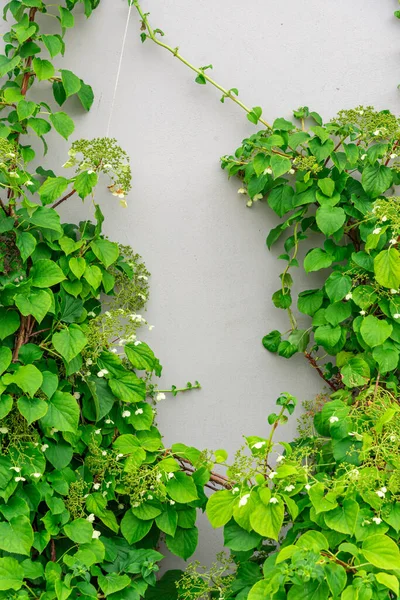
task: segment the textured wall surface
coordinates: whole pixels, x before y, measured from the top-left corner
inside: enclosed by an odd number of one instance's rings
[[[322,389],[321,381],[300,356],[289,361],[266,353],[261,344],[262,335],[275,328],[287,329],[285,313],[271,306],[270,296],[279,286],[280,262],[265,247],[265,236],[276,221],[266,205],[245,209],[243,197],[237,195],[238,181],[229,181],[219,166],[219,156],[233,151],[244,137],[256,131],[239,108],[230,103],[221,104],[216,89],[195,84],[193,75],[172,56],[149,42],[140,43],[138,17],[133,10],[110,133],[131,156],[134,180],[127,210],[119,207],[116,199],[100,188],[98,199],[106,216],[106,231],[112,239],[131,246],[143,256],[152,275],[148,320],[157,327],[147,337],[164,365],[163,386],[199,379],[203,390],[171,398],[160,406],[158,419],[167,444],[177,440],[200,447],[226,447],[232,454],[241,444],[243,434],[263,435],[267,429],[266,417],[280,391],[289,391],[304,401]],[[365,104],[397,111],[399,104],[399,23],[393,16],[397,0],[249,0],[143,0],[143,8],[151,13],[152,24],[166,31],[165,40],[197,65],[214,64],[213,76],[225,87],[238,87],[241,99],[250,106],[261,105],[267,120],[289,115],[291,110],[305,104],[329,118],[340,109]],[[73,32],[66,36],[68,51],[60,66],[72,69],[95,88],[96,99],[91,113],[83,116],[72,100],[67,109],[76,115],[77,128],[73,138],[102,136],[106,134],[123,34],[128,10],[124,0],[104,0],[88,22],[81,15]],[[219,535],[202,518],[198,559],[209,563],[221,544]],[[56,170],[65,160],[68,144],[54,136],[48,165]],[[74,222],[91,211],[75,199],[63,206],[63,217]],[[295,420],[280,434],[288,439],[295,433]],[[302,290],[313,286],[310,275],[298,284]]]

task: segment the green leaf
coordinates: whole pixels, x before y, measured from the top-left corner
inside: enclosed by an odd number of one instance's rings
[[[87,339],[80,327],[74,323],[59,332],[52,335],[52,343],[55,348],[68,363],[81,352],[87,343]]]
[[[19,120],[21,121],[30,117],[35,111],[36,107],[36,103],[24,100],[22,100],[18,103],[17,108],[17,112]]]
[[[120,400],[131,403],[139,402],[145,399],[146,395],[146,386],[144,381],[136,376],[132,371],[125,373],[117,379],[111,377],[108,383],[114,395]]]
[[[346,220],[346,215],[343,209],[339,207],[333,207],[328,205],[324,205],[317,209],[316,214],[316,221],[319,228],[326,236],[330,236],[337,231],[342,227]]]
[[[5,395],[3,393],[0,397],[0,419],[2,419],[10,413],[13,407],[13,397],[9,395]]]
[[[140,370],[145,370],[148,372],[152,372],[154,370],[158,370],[159,366],[159,362],[150,347],[146,343],[142,342],[138,345],[132,344],[125,344],[125,352],[128,359],[134,368]]]
[[[375,576],[378,582],[382,585],[383,585],[395,593],[398,598],[399,594],[399,580],[397,576],[381,572],[383,573],[377,573]]]
[[[273,209],[276,214],[281,217],[288,212],[293,209],[294,205],[294,192],[291,186],[287,185],[282,185],[272,189],[267,199],[269,206]]]
[[[325,524],[330,528],[341,533],[353,535],[355,529],[360,506],[356,501],[349,499],[343,501],[342,507],[341,505],[331,511],[324,513]]]
[[[62,112],[59,112],[50,114],[50,120],[53,125],[55,129],[63,138],[68,139],[73,132],[75,128],[74,123],[70,117],[66,113]]]
[[[0,340],[3,340],[10,335],[17,331],[20,325],[20,318],[18,313],[14,310],[9,310],[5,308],[0,308]]]
[[[363,359],[355,357],[350,359],[341,369],[341,373],[343,382],[346,386],[351,388],[364,386],[369,381],[370,375],[370,370],[368,365]]]
[[[195,527],[189,529],[185,529],[178,527],[174,535],[175,536],[166,535],[166,544],[169,550],[174,554],[186,560],[195,552],[198,541],[198,529]]]
[[[6,557],[4,558],[0,558],[0,590],[7,590],[12,589],[17,591],[23,586],[24,571],[21,565],[14,558]]]
[[[393,343],[388,342],[381,346],[375,347],[372,354],[374,359],[378,364],[379,370],[382,374],[388,373],[387,372],[396,370],[397,366],[399,362],[399,351]]]
[[[83,171],[77,177],[74,183],[74,187],[80,197],[83,199],[91,194],[93,189],[97,184],[98,180],[98,176],[95,172]],[[107,242],[107,240],[98,240],[103,241]]]
[[[32,63],[33,69],[36,74],[39,81],[47,80],[55,76],[55,71],[54,67],[51,62],[35,57]]]
[[[352,285],[352,280],[348,275],[344,275],[338,272],[333,272],[328,278],[325,283],[325,289],[327,294],[329,298],[332,302],[337,302],[345,298],[346,295],[350,292]]]
[[[182,503],[186,503],[194,501],[198,498],[197,490],[193,479],[189,476],[182,472],[179,471],[173,474],[175,475],[167,482],[166,487],[167,491],[170,497],[177,502]]]
[[[48,259],[39,259],[33,266],[30,272],[30,276],[32,281],[32,286],[42,288],[49,288],[59,283],[65,279],[65,277],[60,267],[54,262]]]
[[[265,537],[270,538],[277,541],[281,530],[284,518],[284,504],[281,500],[276,504],[269,503],[265,505],[263,502],[259,501],[256,505],[250,516],[250,523],[254,531]]]
[[[5,346],[1,346],[0,349],[0,375],[4,373],[7,369],[11,363],[12,358],[12,354],[11,350],[7,347]]]
[[[376,534],[368,537],[367,539],[363,541],[362,547],[362,551],[367,561],[379,569],[390,570],[397,570],[400,563],[400,552],[397,543],[387,536],[385,535]]]
[[[277,352],[280,344],[281,342],[281,334],[279,331],[275,330],[263,337],[262,341],[263,345],[268,351],[273,352]]]
[[[87,520],[83,518],[78,518],[64,526],[64,532],[70,540],[78,544],[91,543],[93,534],[93,527],[91,523]]]
[[[296,546],[305,549],[309,549],[318,554],[321,550],[325,550],[329,549],[329,544],[325,536],[321,532],[313,530],[309,530],[302,534],[296,542]]]
[[[24,516],[19,516],[11,519],[8,523],[2,522],[0,524],[0,549],[10,553],[20,554],[29,556],[31,547],[32,547],[34,538],[34,533],[29,519]]]
[[[51,57],[54,58],[58,54],[63,51],[63,44],[59,36],[55,35],[48,35],[42,34],[41,39],[48,51]]]
[[[323,250],[319,248],[315,248],[309,252],[306,256],[304,260],[304,268],[307,273],[310,272],[317,271],[324,268],[328,268],[332,263],[332,257]]]
[[[60,198],[60,197],[69,185],[69,180],[63,177],[51,177],[46,180],[38,190],[41,200],[43,204],[49,204]]]
[[[206,508],[206,512],[209,520],[213,528],[218,528],[227,524],[232,517],[235,504],[237,504],[237,499],[232,492],[226,490],[215,492],[208,500]]]
[[[317,184],[323,194],[331,198],[335,189],[335,183],[332,179],[328,178],[324,178],[318,180]]]
[[[270,164],[273,171],[274,177],[275,179],[288,172],[292,167],[291,161],[287,158],[281,156],[277,154],[272,154]]]
[[[144,521],[139,519],[133,514],[131,510],[128,510],[125,514],[121,522],[121,532],[122,534],[129,544],[133,544],[143,539],[149,532],[153,524],[153,520],[148,520]]]
[[[72,257],[69,261],[69,267],[74,275],[79,279],[81,278],[85,271],[86,267],[86,262],[84,258],[80,257]]]
[[[99,239],[93,241],[90,246],[93,252],[98,259],[107,269],[114,263],[115,263],[119,256],[119,248],[117,243],[111,242],[105,239]]]
[[[376,164],[372,165],[366,165],[362,174],[361,182],[364,189],[370,198],[375,198],[381,195],[391,186],[393,177],[392,176],[392,172],[390,168],[383,165]]]
[[[93,289],[97,290],[102,282],[102,274],[100,268],[96,266],[86,265],[85,271],[84,273],[84,277],[88,283]]]
[[[248,532],[237,524],[235,521],[231,520],[224,528],[224,546],[236,552],[248,551],[256,548],[262,539],[260,535],[253,531]]]
[[[247,600],[266,600],[270,595],[271,588],[270,585],[270,581],[266,580],[261,580],[254,585],[249,592]]]
[[[394,248],[392,247],[382,251],[374,258],[374,271],[377,282],[384,287],[396,289],[400,288],[400,253]]]
[[[26,316],[31,315],[38,321],[39,325],[50,309],[52,304],[51,296],[45,290],[39,290],[37,291],[33,291],[28,294],[18,294],[15,298],[15,302],[22,315]]]
[[[72,13],[67,9],[62,7],[59,7],[60,14],[60,18],[61,26],[64,28],[70,28],[74,27],[74,17]]]
[[[107,575],[98,575],[98,582],[99,586],[104,594],[106,598],[111,594],[115,593],[127,587],[131,582],[131,578],[127,575],[119,575],[115,573],[108,573]],[[125,597],[128,599],[128,596]]]
[[[71,394],[63,392],[56,391],[49,401],[47,414],[42,418],[41,423],[47,427],[53,427],[61,431],[75,433],[79,424],[80,411],[79,406],[76,400]]]
[[[24,263],[35,249],[37,243],[36,239],[33,235],[28,232],[19,232],[16,229],[16,244],[20,252],[21,257]]]
[[[29,365],[19,367],[14,373],[4,375],[2,380],[5,385],[15,384],[32,398],[40,387],[43,381],[42,373],[33,365],[29,364]]]
[[[382,345],[390,336],[393,329],[392,325],[385,320],[381,320],[372,315],[369,315],[362,320],[360,332],[363,339],[370,348]]]
[[[78,93],[78,97],[83,107],[88,112],[93,104],[94,98],[94,94],[91,86],[86,84],[81,80],[81,87]]]
[[[68,70],[60,69],[61,77],[64,89],[66,93],[67,98],[72,95],[78,93],[81,87],[81,82],[79,78],[72,72]]]
[[[28,424],[29,425],[45,416],[47,412],[48,408],[47,403],[43,400],[39,398],[32,398],[20,397],[17,402],[18,408],[23,417],[27,420]]]
[[[339,341],[341,337],[341,331],[342,331],[340,326],[334,327],[328,325],[324,325],[316,328],[314,335],[315,342],[319,345],[321,345],[328,351],[336,345]]]
[[[170,536],[174,536],[177,527],[178,519],[178,514],[174,508],[165,504],[164,512],[155,519],[157,527],[162,531]]]

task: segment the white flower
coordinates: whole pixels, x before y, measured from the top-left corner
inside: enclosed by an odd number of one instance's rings
[[[16,466],[10,467],[10,470],[13,470],[18,473],[21,472],[21,468]]]
[[[263,196],[261,193],[259,193],[257,194],[253,197],[253,201],[256,202],[264,197]]]
[[[124,505],[125,504],[119,503],[118,505],[118,509],[121,510],[125,508]]]
[[[240,498],[239,503],[239,507],[242,507],[246,505],[250,496],[250,494],[246,494]]]
[[[73,395],[76,400],[79,400],[81,396],[82,395],[78,392],[74,392],[74,394]]]
[[[393,316],[393,318],[398,319],[400,318],[400,313],[395,313]]]
[[[94,530],[92,536],[93,539],[97,539],[101,536],[101,532],[97,530]]]
[[[350,472],[351,477],[354,478],[358,478],[359,474],[359,470],[357,469],[352,469]]]
[[[122,412],[122,416],[123,418],[127,418],[131,416],[131,412],[128,410],[126,410]]]
[[[289,174],[292,175],[296,172],[295,171],[292,167],[289,171]]]
[[[9,176],[12,178],[18,179],[19,177],[18,173],[14,171],[13,172],[9,172]]]
[[[393,152],[390,156],[391,159],[395,159],[397,156],[398,155],[394,153]]]
[[[381,490],[377,490],[375,493],[381,498],[384,498],[385,497],[385,493]]]
[[[358,434],[357,432],[353,431],[354,432],[349,432],[349,434],[347,435],[352,436],[357,436]]]
[[[244,188],[239,188],[237,193],[240,194],[247,194],[247,190]]]
[[[269,503],[275,504],[279,502],[279,500],[275,497],[271,497],[271,500],[270,498]]]
[[[102,456],[107,456],[107,451],[105,450],[102,451]]]
[[[350,291],[345,297],[346,300],[348,300],[352,299],[352,294]]]
[[[358,313],[363,316],[366,314],[366,311],[364,310],[362,310]]]
[[[169,500],[170,505],[175,505],[175,501],[173,500]]]
[[[50,434],[53,435],[56,433],[60,432],[59,431],[58,429],[53,427],[50,431]]]
[[[138,340],[137,339],[134,343],[134,345],[135,347],[139,346],[142,342]]]
[[[329,422],[332,424],[339,421],[339,418],[335,416],[332,416],[329,418]]]
[[[116,457],[117,459],[118,460],[124,456],[124,454],[120,453],[116,455],[118,456]]]
[[[105,311],[104,315],[105,313],[105,317],[106,315],[109,319],[111,316],[111,315],[110,311]]]
[[[154,497],[150,494],[147,496],[148,500],[152,500],[153,498]]]
[[[106,424],[114,424],[114,422],[109,418],[108,417],[105,421]]]
[[[379,234],[381,232],[381,228],[377,227],[379,228],[375,228],[373,231],[373,234]]]
[[[110,353],[117,354],[118,350],[116,348],[112,348],[111,351],[112,352]]]
[[[166,397],[164,393],[160,392],[158,394],[157,392],[156,398],[155,398],[157,402],[159,402],[166,399]]]
[[[86,519],[88,521],[91,523],[93,523],[95,520],[95,516],[92,512],[91,515],[90,513]]]
[[[112,165],[108,163],[106,164],[104,164],[103,168],[106,169],[111,169],[112,167]]]
[[[169,473],[168,474],[168,479],[170,479],[174,478],[174,474],[175,473],[171,472]]]
[[[311,489],[311,485],[310,484],[306,484],[305,487],[305,488],[307,491]]]
[[[391,290],[390,288],[390,293],[393,294],[393,295],[398,293],[398,290],[397,290],[393,288]]]
[[[239,493],[240,490],[239,487],[235,487],[232,489],[232,493],[234,494]]]
[[[380,130],[379,129],[375,131],[374,134],[376,136],[380,135]]]
[[[398,242],[399,241],[395,238],[393,238],[389,240],[390,244],[393,245],[397,244]],[[397,294],[397,291],[396,292]]]
[[[252,449],[261,449],[266,443],[265,441],[261,441],[256,443],[252,446]]]
[[[95,429],[95,434],[98,435],[102,434],[101,433],[101,429],[97,429],[96,431]]]
[[[143,414],[143,409],[140,408],[135,411],[135,415],[139,415]]]
[[[94,482],[93,487],[95,490],[99,490],[101,486],[101,484],[99,483],[95,483]]]
[[[384,494],[385,493],[387,492],[387,488],[386,487],[382,487],[381,490]]]
[[[363,154],[361,157],[361,160],[365,160],[365,159],[367,156],[367,154]]]
[[[90,311],[89,313],[88,311],[88,316],[92,317],[96,317],[96,315],[94,311]],[[87,365],[87,362],[86,363]]]
[[[106,486],[107,490],[112,484],[112,481],[108,481],[107,483],[106,481]]]
[[[373,521],[378,525],[381,523],[382,523],[382,519],[378,517],[373,517],[372,520]]]
[[[273,471],[268,475],[269,479],[273,480],[272,479],[277,475],[277,472]]]
[[[276,462],[279,463],[281,462],[286,458],[282,455],[281,455],[276,458]]]
[[[393,435],[391,435],[389,439],[393,442],[397,440],[397,436]],[[400,318],[400,315],[398,315],[399,316]]]
[[[89,175],[93,174],[95,171],[93,169],[89,169],[88,172]]]
[[[41,477],[41,473],[35,472],[36,473],[32,473],[31,476],[32,477],[36,478],[40,478]]]
[[[268,168],[265,169],[263,173],[263,174],[267,174],[271,175],[272,173],[272,169],[268,167]]]
[[[148,329],[150,330],[148,331],[152,331],[153,330],[155,326],[153,325],[149,325]]]
[[[93,363],[92,358],[91,360],[90,358],[86,360],[86,364],[87,366],[91,366]]]
[[[17,477],[15,477],[15,481],[18,482],[26,481],[27,480],[23,477],[19,476]]]
[[[382,222],[386,222],[387,220],[387,216],[382,216],[381,219]]]
[[[250,198],[246,203],[247,208],[248,207],[252,207],[253,202]]]
[[[49,445],[47,444],[43,444],[41,447],[41,451],[44,452],[49,448]]]
[[[290,492],[294,490],[295,488],[295,486],[293,485],[289,485],[285,487],[284,490],[285,491]]]
[[[34,182],[30,180],[29,180],[25,182],[25,185],[30,186],[34,185]]]
[[[98,377],[100,378],[104,377],[104,373],[103,370],[100,370],[97,374]]]
[[[0,429],[0,433],[3,434],[7,434],[9,430],[8,429],[7,427],[1,427]]]

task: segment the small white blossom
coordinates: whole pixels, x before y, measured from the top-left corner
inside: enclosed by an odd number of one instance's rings
[[[105,311],[105,313],[104,313],[106,317],[110,318],[112,316],[110,312],[111,311]]]
[[[393,435],[391,435],[389,439],[393,442],[397,440],[397,436]],[[400,318],[400,315],[398,315],[399,316]]]
[[[232,489],[232,493],[234,494],[239,493],[240,490],[239,487],[235,487]]]
[[[93,169],[89,169],[88,172],[89,175],[93,174],[95,171]]]
[[[101,486],[101,484],[99,483],[95,483],[94,482],[93,487],[95,490],[99,490]]]
[[[381,219],[382,222],[386,222],[387,220],[387,216],[382,216]]]
[[[382,523],[382,519],[378,517],[373,517],[372,520],[373,521],[378,525],[381,523]]]
[[[138,340],[137,339],[134,343],[134,345],[135,347],[139,346],[142,342]]]
[[[126,410],[122,412],[122,416],[123,418],[127,418],[131,416],[131,412],[128,410]]]
[[[104,164],[103,168],[106,169],[111,169],[112,167],[112,165],[108,163],[106,164]]]
[[[13,470],[18,473],[21,472],[21,468],[16,466],[14,466],[10,467],[10,470]]]
[[[385,493],[387,492],[387,488],[386,487],[382,487],[381,490],[384,494]]]
[[[30,180],[29,180],[25,182],[25,185],[30,186],[34,185],[34,182]]]
[[[239,507],[242,507],[246,505],[250,496],[250,494],[246,494],[240,498],[239,503]]]
[[[98,377],[101,378],[108,374],[109,373],[107,369],[101,369],[97,374]]]
[[[269,167],[265,169],[263,173],[263,174],[267,174],[271,175],[272,173],[272,169]]]
[[[49,445],[47,444],[43,444],[41,447],[41,451],[44,452],[49,448]]]
[[[147,496],[148,500],[152,500],[153,498],[154,497],[150,494]]]
[[[91,360],[90,358],[86,360],[86,364],[87,366],[91,366],[93,363],[92,358]]]
[[[112,481],[108,481],[107,483],[106,481],[106,486],[107,490],[112,484]]]
[[[253,203],[254,202],[250,199],[246,202],[246,206],[248,207],[252,207]]]
[[[93,539],[97,539],[101,536],[101,532],[97,530],[94,530],[92,536]]]
[[[361,160],[365,160],[365,159],[367,156],[367,154],[363,154],[362,156],[361,154]]]
[[[394,245],[398,243],[398,240],[395,238],[393,238],[389,240],[389,243],[392,245]]]
[[[277,475],[277,472],[273,471],[268,475],[269,479],[273,480],[272,479]]]
[[[114,424],[114,422],[109,418],[108,417],[105,421],[106,424]]]
[[[169,500],[170,505],[175,505],[175,501],[173,500]]]
[[[56,433],[60,432],[59,431],[58,429],[53,427],[50,431],[50,434],[53,435]]]
[[[285,487],[284,490],[285,491],[290,492],[294,490],[295,488],[295,486],[293,485],[289,485]]]
[[[23,477],[19,476],[17,477],[15,477],[15,481],[18,482],[26,481],[27,480]]]
[[[91,523],[93,523],[95,520],[95,515],[92,513],[87,516],[89,517],[85,517],[87,518],[85,519]]]
[[[339,418],[335,416],[332,416],[329,418],[329,422],[332,424],[339,421]]]
[[[359,310],[359,314],[363,316],[367,313],[366,312],[365,310],[361,310],[360,312]]]
[[[399,291],[393,288],[391,290],[390,288],[390,293],[393,295],[397,294],[398,292]]]
[[[305,487],[305,488],[307,491],[311,489],[311,485],[310,484],[306,484]]]
[[[394,319],[399,319],[400,317],[400,313],[395,313],[393,316]]]
[[[166,397],[164,393],[160,392],[158,394],[157,392],[156,398],[155,398],[157,402],[159,402],[166,399]]]
[[[275,497],[271,497],[271,500],[270,498],[269,503],[274,504],[278,503],[280,501]]]
[[[390,156],[391,159],[394,159],[398,156],[397,155],[396,153],[392,153]]]
[[[348,300],[352,299],[352,294],[350,291],[345,297],[346,300]]]
[[[257,202],[259,200],[263,198],[263,194],[259,193],[257,194],[253,197],[253,202]]]
[[[139,415],[143,414],[143,409],[140,408],[135,411],[135,415]]]
[[[265,441],[261,441],[256,443],[252,446],[252,449],[261,449],[265,444],[266,446],[266,442]]]
[[[384,498],[385,497],[385,493],[381,490],[377,490],[375,493],[381,498]]]
[[[148,329],[150,330],[148,331],[152,331],[153,330],[155,326],[153,325],[149,325]]]
[[[111,351],[112,352],[110,353],[117,354],[118,350],[116,348],[112,348]]]
[[[102,451],[102,456],[107,456],[107,451],[105,450]]]
[[[373,231],[373,234],[379,234],[381,232],[381,228],[377,227],[379,228],[375,228]]]
[[[89,313],[88,311],[88,316],[92,317],[96,317],[96,315],[94,311],[90,311]]]
[[[9,430],[8,429],[7,427],[0,427],[0,433],[3,434],[7,434]]]
[[[247,194],[247,190],[244,188],[239,188],[237,193],[240,194]]]
[[[98,435],[102,434],[101,433],[101,429],[97,429],[96,431],[95,429],[95,434]]]
[[[276,458],[276,462],[279,463],[283,461],[284,459],[285,461],[285,457],[282,455],[281,455]]]
[[[295,171],[292,167],[289,171],[289,174],[292,175],[296,172]]]
[[[121,453],[118,453],[116,458],[119,459],[123,457],[125,455]]]
[[[81,396],[82,395],[78,392],[74,392],[74,394],[73,395],[76,400],[79,400]]]
[[[35,472],[36,473],[32,473],[31,476],[32,477],[36,478],[40,478],[41,477],[41,473]]]
[[[11,172],[9,172],[9,176],[12,178],[19,179],[19,176],[17,172],[13,171]]]
[[[174,474],[175,473],[171,472],[169,473],[168,474],[168,479],[170,479],[174,478]]]
[[[118,505],[118,509],[121,510],[123,510],[125,508],[124,504],[120,503]]]
[[[381,134],[379,133],[381,133],[379,129],[378,128],[375,132],[374,130],[374,135],[377,136]]]

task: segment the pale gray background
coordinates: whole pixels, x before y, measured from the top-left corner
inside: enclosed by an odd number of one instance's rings
[[[271,306],[270,296],[279,286],[278,276],[282,263],[276,260],[277,251],[269,253],[265,245],[266,233],[278,222],[266,205],[246,210],[242,196],[237,196],[238,180],[229,181],[219,166],[220,155],[233,152],[243,138],[256,130],[239,107],[229,102],[220,104],[217,89],[194,84],[194,75],[169,54],[147,41],[143,46],[139,38],[139,20],[133,10],[111,130],[132,159],[133,187],[125,211],[107,191],[99,188],[98,199],[106,216],[106,234],[142,254],[152,274],[148,320],[156,326],[148,338],[164,366],[163,385],[181,384],[198,378],[204,389],[170,399],[160,406],[159,421],[167,445],[177,440],[203,448],[226,447],[232,454],[241,444],[243,434],[266,434],[266,418],[281,390],[291,392],[304,401],[322,389],[321,381],[300,356],[289,361],[267,353],[261,345],[261,336],[275,328],[287,329],[286,314]],[[166,31],[165,39],[198,66],[214,63],[213,77],[227,87],[238,87],[241,99],[249,105],[262,105],[267,121],[279,116],[289,117],[291,110],[305,104],[328,118],[341,109],[363,104],[398,111],[399,47],[400,23],[392,15],[398,4],[396,0],[248,0],[143,0],[143,9],[151,11],[151,24]],[[66,108],[76,115],[77,128],[73,138],[105,136],[128,7],[123,0],[104,0],[87,23],[83,16],[77,19],[77,28],[67,34],[67,55],[58,65],[72,69],[95,88],[96,99],[92,111],[84,116],[72,100]],[[210,563],[221,545],[220,536],[202,519],[199,549],[195,557]],[[47,166],[57,169],[65,161],[68,144],[54,136]],[[64,218],[75,221],[91,210],[73,198],[62,210]],[[288,440],[295,433],[295,420],[280,434]],[[299,284],[302,290],[312,286],[310,277]],[[168,564],[177,565],[180,561],[173,559]]]

